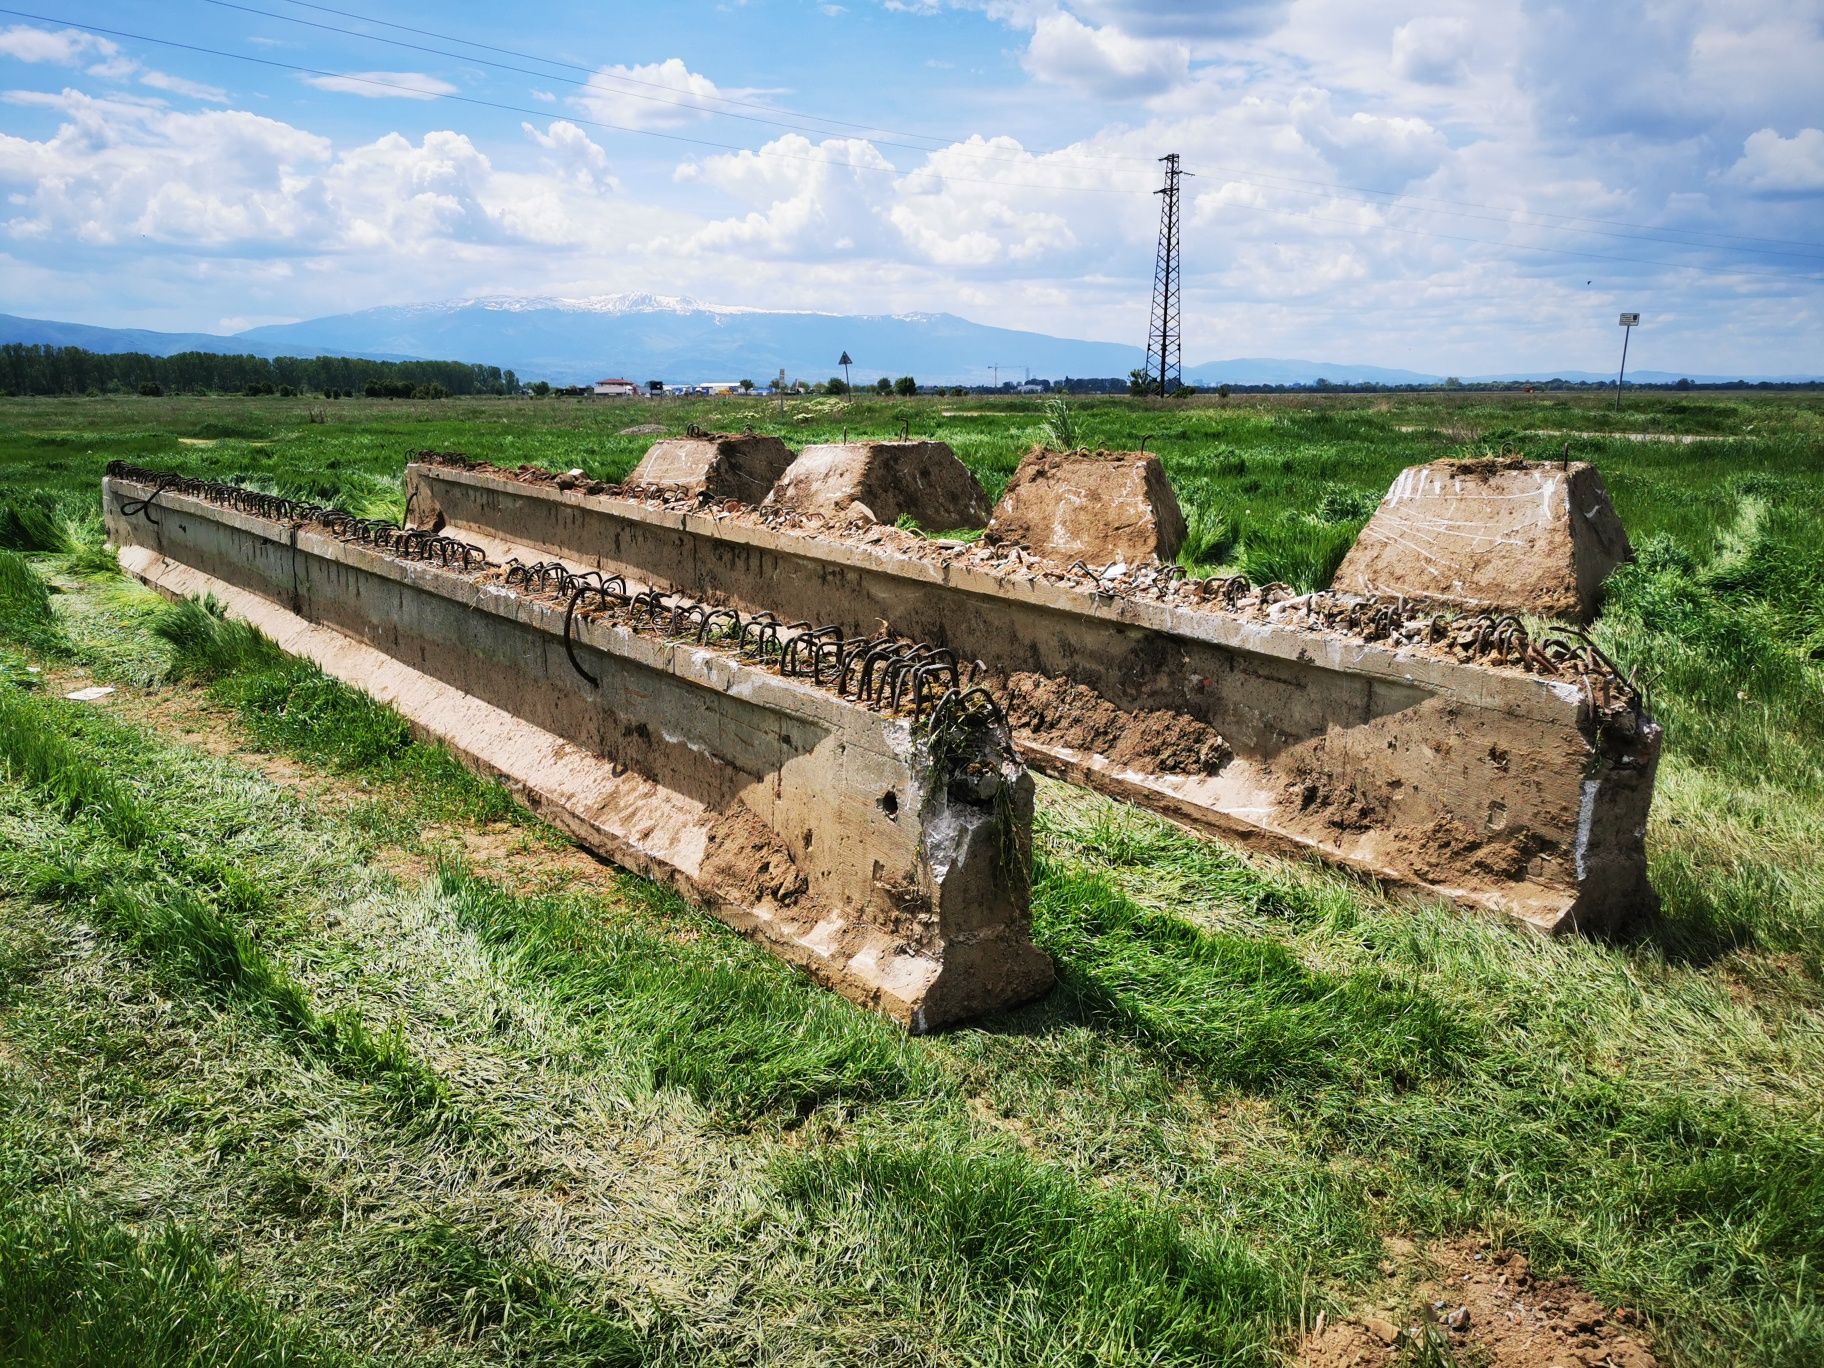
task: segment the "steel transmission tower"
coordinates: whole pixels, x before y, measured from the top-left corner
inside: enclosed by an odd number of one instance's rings
[[[1182,367],[1180,294],[1180,177],[1187,174],[1180,169],[1180,154],[1173,153],[1159,159],[1166,164],[1165,185],[1155,193],[1163,198],[1150,319],[1145,375],[1148,391],[1165,396],[1181,384]]]

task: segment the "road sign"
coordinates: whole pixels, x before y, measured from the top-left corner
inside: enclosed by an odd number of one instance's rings
[[[1619,326],[1627,327],[1638,326],[1640,322],[1640,314],[1636,312],[1620,314],[1619,322]]]

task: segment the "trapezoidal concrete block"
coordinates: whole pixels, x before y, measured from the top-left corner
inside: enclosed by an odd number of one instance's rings
[[[986,524],[990,511],[983,488],[946,443],[931,441],[892,441],[807,445],[776,483],[766,504],[801,513],[837,517],[862,504],[873,522],[891,524],[908,515],[928,532],[978,528]]]
[[[711,435],[663,440],[652,445],[626,481],[628,485],[717,500],[732,499],[748,504],[761,503],[794,459],[790,450],[779,438],[761,435]]]
[[[1021,545],[1034,554],[1064,566],[1080,559],[1094,564],[1168,562],[1175,558],[1187,532],[1184,517],[1159,459],[1150,453],[1091,451],[1059,452],[1037,447],[1022,460],[992,512],[988,532],[992,540]]]
[[[1185,824],[1280,853],[1309,853],[1401,886],[1500,911],[1544,931],[1610,929],[1653,905],[1644,844],[1661,731],[1601,662],[1548,674],[1525,668],[1522,651],[1480,648],[1482,634],[1388,628],[1389,606],[1339,595],[1276,596],[1146,572],[1117,579],[1088,578],[996,546],[951,547],[885,528],[794,528],[757,509],[728,514],[553,486],[471,463],[417,462],[405,474],[417,508],[442,515],[460,535],[527,558],[558,557],[572,564],[783,618],[833,621],[860,633],[880,622],[979,662],[1007,697],[1019,752],[1032,767],[1152,808]]]
[[[257,495],[222,503],[223,487],[190,482],[194,492],[121,473],[103,481],[104,514],[125,571],[172,596],[210,596],[293,652],[390,705],[475,767],[502,778],[546,818],[613,862],[672,885],[712,913],[841,993],[921,1032],[1025,1001],[1051,984],[1052,964],[1029,940],[1031,782],[1001,724],[959,702],[916,717],[899,708],[866,706],[832,687],[826,669],[786,674],[731,645],[736,617],[699,618],[703,631],[675,633],[676,617],[602,599],[580,607],[565,591],[542,593],[473,555],[445,565],[362,544],[354,524],[299,515]]]
[[[1502,460],[1446,461],[1407,468],[1401,473],[1343,561],[1332,587],[1340,592],[1376,595],[1589,623],[1598,613],[1604,579],[1632,555],[1628,539],[1598,471],[1592,464]]]

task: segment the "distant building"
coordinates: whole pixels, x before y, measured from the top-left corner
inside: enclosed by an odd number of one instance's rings
[[[636,397],[642,392],[641,386],[630,380],[615,378],[598,380],[591,391],[593,397],[610,398],[619,398]]]

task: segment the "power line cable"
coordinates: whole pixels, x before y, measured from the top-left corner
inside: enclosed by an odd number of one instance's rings
[[[1501,217],[1483,220],[1493,222],[1507,222],[1526,227],[1554,227],[1550,224],[1531,224],[1512,216],[1518,214],[1558,220],[1564,223],[1593,223],[1615,228],[1632,228],[1644,233],[1677,234],[1682,238],[1637,237],[1643,241],[1663,241],[1667,244],[1723,250],[1756,250],[1723,245],[1727,243],[1760,242],[1771,246],[1802,247],[1824,250],[1824,243],[1806,240],[1763,237],[1641,223],[1632,221],[1523,208],[1516,210],[1486,203],[1415,196],[1404,191],[1345,185],[1241,168],[1203,163],[1211,170],[1260,188],[1285,188],[1261,183],[1269,181],[1284,182],[1292,186],[1307,187],[1341,197],[1370,196],[1395,199],[1410,205],[1421,204],[1443,206],[1452,210],[1465,209],[1484,210]],[[452,34],[406,25],[304,0],[279,0],[293,6],[352,19],[425,37],[431,37],[502,55],[510,56],[670,92],[673,98],[653,97],[662,102],[735,118],[750,117],[676,99],[679,93],[676,87],[626,75],[602,73],[597,68],[468,39]],[[971,157],[975,159],[1018,163],[1018,159],[996,157],[960,150],[954,145],[967,142],[967,138],[890,129],[881,125],[857,123],[783,109],[779,106],[719,96],[695,96],[699,100],[712,100],[766,111],[773,114],[787,114],[803,123],[777,125],[805,131],[822,131],[805,128],[804,123],[824,123],[888,136],[872,140],[914,151],[936,150],[915,145],[887,140],[909,138],[949,145],[952,155]],[[408,47],[417,47],[375,35],[337,28],[221,0],[204,0],[227,8],[238,9],[287,22],[305,24],[352,36]],[[1153,160],[1087,152],[1072,153],[1076,159],[1128,165],[1152,170]],[[517,67],[504,67],[522,73],[584,86],[592,85],[591,81],[572,81],[540,72],[529,72]],[[496,65],[462,54],[439,53],[463,60],[474,60],[483,65]],[[1030,153],[1034,157],[1059,157],[1059,150]],[[1595,230],[1568,229],[1605,236],[1632,236],[1627,234],[1599,233]],[[1811,254],[1771,252],[1766,254],[1804,256]],[[1691,239],[1715,238],[1717,242],[1691,241]],[[755,119],[755,123],[775,123],[768,119]],[[621,94],[638,97],[631,91],[616,91]],[[1456,215],[1473,219],[1477,215]],[[431,53],[436,49],[417,48]]]
[[[418,98],[440,99],[536,118],[548,118],[550,113],[451,92],[429,92],[417,86],[327,70],[49,16],[0,7],[0,14],[40,23],[57,24],[98,35],[135,41],[317,77],[393,90]],[[764,158],[793,160],[853,170],[907,177],[916,175],[946,183],[984,184],[1003,188],[1069,192],[1150,195],[1153,191],[1112,186],[1052,185],[959,176],[919,170],[904,173],[891,166],[878,166],[786,152],[755,150],[712,140],[610,123],[577,116],[571,123]],[[1489,240],[1385,223],[1386,230],[1478,245],[1677,269],[1694,269],[1694,264]],[[1237,203],[1233,207],[1361,229],[1361,225],[1349,221]],[[1824,276],[1786,275],[1735,268],[1729,273],[1784,280],[1824,281]],[[1697,249],[1697,244],[1667,244]]]
[[[422,87],[365,76],[344,73],[69,20],[0,7],[0,14],[50,24],[57,24],[98,35],[142,42],[337,81],[403,92],[418,99],[446,100],[541,119],[552,117],[549,110],[542,111],[457,93],[428,91]],[[977,184],[1068,193],[1151,194],[1150,190],[1106,185],[1048,185],[980,177],[966,177],[924,170],[904,172],[890,165],[880,166],[780,151],[757,150],[718,141],[619,124],[578,116],[566,116],[570,123],[763,158],[793,160],[844,169],[906,177],[916,175],[947,183]]]
[[[301,0],[280,0],[297,7],[357,20],[403,32],[449,41],[491,52],[582,72],[595,73],[597,69],[572,62],[471,40],[456,35],[405,25],[368,15]],[[839,127],[940,141],[945,141],[929,135],[884,129],[877,125],[851,122],[823,116],[799,113],[795,116],[810,122],[832,124]],[[697,97],[776,113],[781,111],[775,105],[720,95]],[[614,75],[610,79],[676,92],[676,87],[626,75]]]
[[[670,97],[604,85],[595,79],[577,79],[466,54],[277,13],[227,0],[202,0],[206,4],[413,51],[451,58],[456,60],[631,99],[642,100],[706,114],[829,137],[829,130],[810,127],[808,122],[800,123],[711,108],[695,101],[703,97],[677,98],[689,94],[658,82],[637,82],[672,92]],[[876,137],[868,141],[925,153],[937,150]],[[982,158],[988,160],[1019,162],[1012,158]],[[449,38],[452,42],[463,43],[461,38]]]

